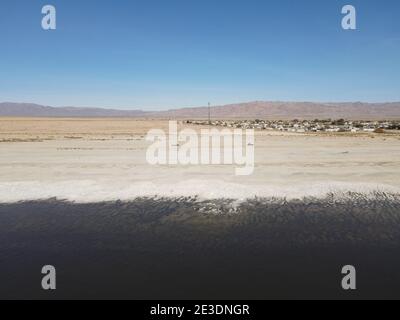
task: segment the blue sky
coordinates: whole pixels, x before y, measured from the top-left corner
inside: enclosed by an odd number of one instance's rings
[[[0,101],[30,102],[58,106],[88,106],[130,108],[141,108],[147,110],[206,105],[208,101],[215,104],[261,100],[326,101],[400,101],[400,1],[396,0],[258,0],[128,0],[45,0],[2,0],[0,4]],[[57,10],[57,31],[44,31],[41,27],[41,7],[47,4],[53,4]],[[341,8],[346,4],[353,4],[357,10],[357,31],[346,31],[341,28]]]

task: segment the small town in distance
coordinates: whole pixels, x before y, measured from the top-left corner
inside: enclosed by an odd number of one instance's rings
[[[231,128],[248,129],[265,130],[303,133],[314,132],[336,132],[340,133],[344,132],[355,133],[387,133],[400,131],[400,120],[361,121],[347,120],[342,119],[334,120],[330,119],[322,120],[317,119],[313,120],[300,120],[296,119],[292,120],[263,120],[258,119],[254,120],[236,120],[232,121],[220,120],[209,121],[203,120],[198,120],[194,121],[190,120],[186,121],[187,124],[200,125],[208,125]]]

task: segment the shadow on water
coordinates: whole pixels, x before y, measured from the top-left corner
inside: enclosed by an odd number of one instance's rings
[[[353,193],[338,196],[332,194],[323,199],[310,198],[290,201],[283,199],[254,199],[238,204],[231,200],[198,201],[192,198],[168,199],[137,199],[131,202],[113,202],[78,204],[55,200],[0,204],[0,298],[43,299],[48,298],[197,299],[298,299],[315,298],[319,299],[342,298],[400,298],[400,196],[380,193],[369,196]],[[41,267],[48,264],[55,265],[57,272],[57,291],[48,292],[41,290]],[[351,264],[357,268],[357,290],[351,292],[341,289],[341,267]]]

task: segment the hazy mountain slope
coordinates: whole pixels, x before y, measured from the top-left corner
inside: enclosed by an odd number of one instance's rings
[[[254,102],[235,104],[215,107],[211,109],[211,118],[259,118],[282,119],[288,119],[301,118],[305,119],[326,118],[346,118],[369,119],[400,118],[400,103],[378,103],[374,104],[362,103],[328,103],[296,102],[269,102],[258,101]],[[157,113],[155,116],[165,117],[188,118],[208,118],[208,107],[201,107],[199,108],[188,108]]]
[[[120,110],[96,108],[87,108],[65,107],[58,108],[27,103],[9,103],[0,103],[0,116],[42,117],[137,117],[145,115],[145,112],[138,110]]]
[[[212,107],[210,116],[214,119],[226,119],[243,118],[252,119],[256,118],[271,119],[313,119],[317,118],[322,119],[330,118],[365,119],[400,119],[400,102],[388,103],[363,103],[359,102],[349,103],[325,103],[303,102],[277,102],[255,101],[256,102],[242,103]],[[136,117],[159,118],[198,119],[206,119],[208,116],[208,107],[187,108],[156,112],[146,112],[139,110],[121,110],[94,108],[84,108],[66,107],[58,108],[26,103],[0,103],[0,116],[43,117]]]

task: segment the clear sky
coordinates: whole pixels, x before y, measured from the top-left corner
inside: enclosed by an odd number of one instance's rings
[[[400,0],[203,0],[71,0],[0,0],[0,101],[29,102],[58,106],[86,106],[132,108],[141,108],[147,110],[206,105],[208,101],[215,104],[261,100],[330,101],[400,101]],[[347,4],[353,4],[357,10],[357,31],[346,31],[341,28],[341,7]],[[45,31],[41,29],[42,5],[53,4],[57,10],[57,30]]]

